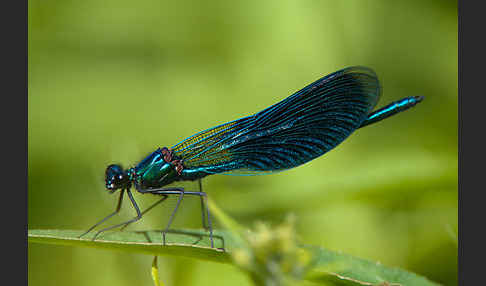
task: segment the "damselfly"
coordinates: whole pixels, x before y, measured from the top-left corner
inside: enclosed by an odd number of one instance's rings
[[[137,213],[136,217],[128,221],[105,228],[97,232],[93,239],[103,232],[118,227],[124,227],[138,220],[148,211],[171,195],[175,195],[178,199],[175,207],[163,232],[163,243],[184,195],[199,196],[201,203],[203,226],[208,229],[212,247],[214,247],[212,226],[206,194],[202,189],[201,178],[218,173],[242,175],[271,173],[296,167],[319,157],[335,147],[357,129],[379,121],[410,108],[420,102],[424,98],[415,96],[403,98],[373,112],[380,97],[381,89],[376,75],[373,70],[365,67],[349,67],[326,76],[312,83],[285,99],[253,115],[232,121],[198,133],[169,148],[165,147],[157,149],[134,167],[126,169],[114,164],[107,167],[105,175],[106,187],[111,194],[120,189],[118,203],[115,211],[91,227],[84,235],[119,212],[125,191]],[[159,200],[145,211],[141,212],[131,192],[133,186],[139,193],[148,193],[161,196]],[[165,187],[170,184],[179,181],[199,181],[199,191],[189,191],[179,187]]]

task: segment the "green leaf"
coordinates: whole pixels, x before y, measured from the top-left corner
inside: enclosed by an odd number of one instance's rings
[[[166,246],[163,245],[161,231],[140,231],[134,232],[124,231],[112,232],[100,235],[95,241],[92,241],[93,233],[88,234],[79,239],[79,236],[85,232],[74,230],[28,230],[28,241],[32,243],[38,243],[77,246],[141,253],[153,255],[173,255],[225,263],[232,261],[229,253],[217,248],[211,248],[210,246],[207,232],[203,230],[184,230],[172,231],[166,235]],[[222,239],[224,236],[224,243],[231,240],[231,236],[221,231],[214,231],[214,237],[215,247],[223,247]]]
[[[238,239],[231,232],[214,230],[214,236],[215,247],[223,247],[223,241],[225,250],[210,247],[208,233],[203,230],[184,230],[172,231],[166,235],[166,245],[162,245],[162,236],[160,231],[120,232],[105,233],[94,241],[90,240],[94,234],[89,234],[82,238],[77,237],[84,232],[73,230],[28,230],[28,243],[37,243],[87,247],[141,253],[152,255],[174,255],[216,262],[234,264],[231,254],[242,247]],[[392,268],[348,255],[313,246],[301,246],[312,254],[314,261],[304,277],[307,280],[328,285],[438,285],[422,277],[398,268]]]
[[[440,285],[416,274],[397,268],[393,268],[385,266],[379,263],[357,258],[346,254],[330,251],[319,247],[311,246],[307,246],[316,256],[316,262],[312,268],[307,273],[305,279],[315,282],[324,282],[333,285],[381,285],[385,286],[412,285],[417,286]]]

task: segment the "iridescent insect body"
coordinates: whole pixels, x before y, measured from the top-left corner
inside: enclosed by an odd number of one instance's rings
[[[373,111],[381,95],[381,89],[375,73],[369,68],[356,66],[343,69],[323,77],[283,100],[253,115],[232,121],[198,133],[169,148],[159,148],[149,155],[134,167],[125,170],[120,165],[109,165],[106,170],[106,187],[111,194],[120,189],[120,194],[115,212],[111,214],[90,228],[84,235],[114,215],[119,212],[125,190],[138,216],[126,222],[105,228],[97,232],[93,239],[100,233],[120,226],[124,228],[129,224],[138,220],[148,211],[171,195],[178,195],[178,200],[163,234],[163,240],[165,245],[165,234],[169,229],[184,195],[192,195],[200,197],[201,202],[203,226],[209,230],[211,247],[214,247],[211,221],[206,199],[206,193],[202,191],[201,179],[209,175],[221,173],[239,175],[264,174],[293,168],[319,157],[334,148],[357,129],[379,121],[412,107],[421,101],[423,97],[412,96],[401,99],[377,110]],[[158,195],[162,198],[142,213],[131,192],[133,186],[138,192]],[[173,182],[199,180],[199,191],[189,191],[179,187],[165,187]]]

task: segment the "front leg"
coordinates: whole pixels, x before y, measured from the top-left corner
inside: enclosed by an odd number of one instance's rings
[[[121,208],[124,192],[125,191],[124,189],[120,191],[120,193],[117,205],[115,211],[98,222],[92,226],[85,232],[78,237],[79,238],[80,238],[88,233],[96,227],[104,222],[119,212]]]
[[[102,234],[101,233],[112,229],[115,228],[129,224],[139,220],[142,218],[142,213],[141,213],[139,208],[134,199],[130,190],[131,189],[127,189],[126,191],[129,198],[131,202],[137,213],[137,217],[123,223],[117,224],[113,226],[105,228],[97,232],[92,239],[94,241],[98,235]]]

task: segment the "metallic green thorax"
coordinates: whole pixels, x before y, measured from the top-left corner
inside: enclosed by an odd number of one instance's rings
[[[137,189],[151,189],[163,187],[176,181],[195,180],[206,176],[210,174],[203,170],[193,169],[188,169],[184,168],[179,174],[177,171],[177,166],[171,162],[168,162],[161,149],[158,149],[149,155],[136,166],[128,170],[127,173],[131,181]]]
[[[135,167],[128,172],[132,174],[132,180],[136,186],[142,189],[156,188],[164,186],[169,184],[177,180],[179,176],[176,171],[174,165],[165,161],[159,149],[148,156]]]

